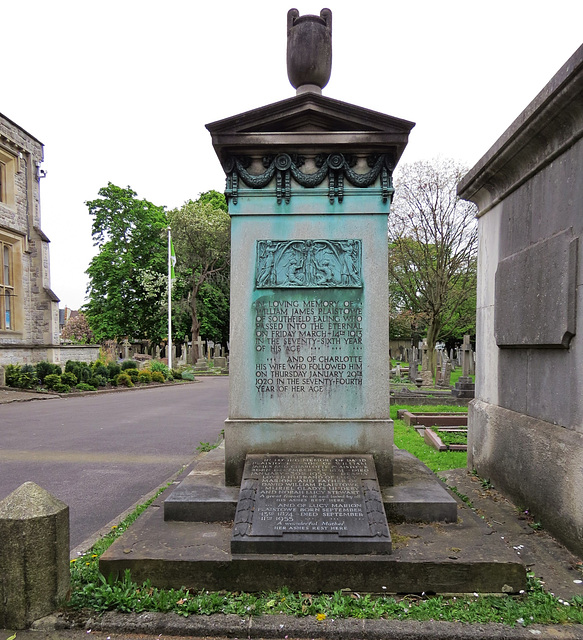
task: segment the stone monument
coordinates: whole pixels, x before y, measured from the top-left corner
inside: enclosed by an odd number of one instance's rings
[[[288,76],[297,90],[296,97],[207,125],[227,178],[226,192],[232,224],[231,308],[238,318],[231,325],[230,377],[230,411],[225,427],[226,482],[235,486],[241,482],[246,455],[259,453],[372,454],[380,482],[392,483],[392,425],[387,398],[390,365],[387,319],[387,218],[393,192],[391,174],[405,147],[413,123],[321,96],[331,65],[331,12],[323,10],[320,16],[300,16],[292,9],[288,14]],[[315,70],[305,63],[308,50]]]
[[[230,399],[224,444],[204,456],[164,501],[164,510],[152,510],[108,549],[99,562],[105,575],[120,575],[129,567],[135,581],[147,577],[153,584],[197,589],[264,590],[286,586],[293,590],[331,592],[348,587],[357,591],[452,592],[518,590],[524,587],[524,570],[498,562],[504,553],[499,544],[485,562],[482,532],[464,517],[463,535],[476,531],[467,548],[480,547],[478,561],[451,561],[451,545],[461,545],[456,501],[426,467],[412,455],[393,448],[393,426],[389,414],[389,374],[387,222],[393,191],[391,174],[407,143],[412,123],[322,96],[331,65],[331,13],[324,9],[319,16],[299,16],[296,10],[288,12],[288,71],[297,96],[207,125],[227,178],[226,194],[232,223],[231,334],[229,343]],[[393,549],[387,521],[414,527],[407,546]],[[430,528],[411,523],[446,522],[454,537],[440,536],[441,552],[427,538]]]
[[[288,12],[288,75],[297,97],[208,125],[213,145],[228,178],[226,191],[232,223],[231,311],[237,316],[231,324],[229,416],[225,424],[225,477],[227,485],[242,485],[232,549],[272,549],[275,538],[298,532],[333,548],[330,536],[372,536],[368,507],[355,498],[335,497],[336,510],[316,505],[307,486],[337,486],[324,469],[342,469],[341,482],[348,483],[346,459],[365,475],[354,482],[390,485],[393,480],[393,430],[388,400],[390,362],[387,317],[387,219],[393,191],[391,175],[414,124],[321,96],[331,71],[331,12],[326,8],[317,16],[300,16],[295,8]],[[290,486],[259,470],[276,468],[292,470],[304,480],[297,496],[289,494]],[[246,497],[248,493],[269,494],[280,507],[258,513]],[[345,530],[352,504],[358,503],[364,529],[355,534],[356,520]],[[258,517],[266,533],[261,544],[249,540],[248,529],[259,529]],[[278,454],[276,461],[257,460],[266,454]],[[387,544],[382,549],[391,551],[385,518]],[[361,548],[354,543],[336,548]],[[307,545],[300,535],[299,547]]]

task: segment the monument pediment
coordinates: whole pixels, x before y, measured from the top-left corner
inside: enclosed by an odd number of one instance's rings
[[[408,136],[415,123],[350,104],[312,92],[308,92],[218,121],[205,125],[211,134],[214,148],[221,161],[228,154],[260,152],[276,141],[290,149],[331,147],[338,145],[338,135],[343,134],[343,147],[354,149],[365,148],[369,150],[392,151],[396,163],[403,152],[408,140]]]

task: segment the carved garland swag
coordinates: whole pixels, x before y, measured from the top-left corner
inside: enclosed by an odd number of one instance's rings
[[[257,175],[250,174],[247,170],[251,163],[251,159],[247,157],[228,157],[223,167],[227,176],[225,196],[232,200],[233,204],[237,204],[239,191],[239,180],[249,188],[260,189],[265,187],[276,177],[276,196],[278,204],[291,202],[291,177],[303,187],[312,188],[319,186],[328,177],[328,199],[332,205],[337,198],[340,203],[344,200],[344,181],[347,180],[353,187],[364,188],[372,186],[380,175],[382,202],[387,202],[393,193],[392,174],[394,164],[389,154],[377,154],[369,156],[366,161],[371,170],[363,174],[355,172],[356,157],[339,153],[320,154],[315,158],[318,169],[315,173],[303,173],[299,168],[305,164],[305,156],[294,154],[281,153],[263,158],[264,173]]]

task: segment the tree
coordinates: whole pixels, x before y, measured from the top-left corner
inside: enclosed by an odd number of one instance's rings
[[[207,300],[210,295],[211,289],[209,285],[228,282],[228,270],[230,262],[230,221],[224,196],[215,191],[210,191],[200,195],[197,201],[188,201],[180,208],[168,212],[177,259],[176,266],[179,278],[189,285],[188,304],[191,317],[191,334],[193,343],[197,341],[201,331],[201,317],[205,304],[201,297],[204,292]]]
[[[166,215],[163,207],[159,207],[144,199],[140,200],[130,186],[124,189],[110,183],[99,191],[99,198],[86,203],[89,213],[93,217],[92,232],[94,243],[99,249],[99,253],[92,259],[86,272],[89,276],[88,293],[89,301],[83,309],[97,341],[129,337],[159,340],[167,333],[163,309],[152,301],[163,297],[167,287],[165,279],[155,277],[166,273],[167,267]]]
[[[467,303],[474,299],[473,313],[475,318],[475,300],[477,237],[476,206],[457,197],[456,185],[467,170],[454,161],[437,159],[432,161],[422,161],[402,166],[395,184],[395,196],[389,220],[389,271],[391,287],[391,300],[396,307],[393,312],[409,311],[415,324],[425,324],[432,370],[434,366],[434,347],[446,328],[451,334],[456,317],[467,325],[468,314],[472,315]]]
[[[79,313],[76,316],[69,318],[61,333],[61,339],[66,342],[70,342],[74,344],[90,344],[94,342],[94,337],[86,318],[83,313]]]

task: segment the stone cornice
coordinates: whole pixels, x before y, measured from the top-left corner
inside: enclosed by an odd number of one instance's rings
[[[581,46],[483,157],[464,177],[458,185],[458,195],[477,204],[480,217],[583,137],[583,46]]]
[[[391,153],[396,163],[404,151],[410,130],[414,127],[414,123],[320,95],[312,92],[308,92],[206,125],[212,137],[212,143],[222,164],[228,156],[253,155],[264,155],[284,149],[288,152],[318,153],[324,151],[329,153],[337,149],[342,152]]]

